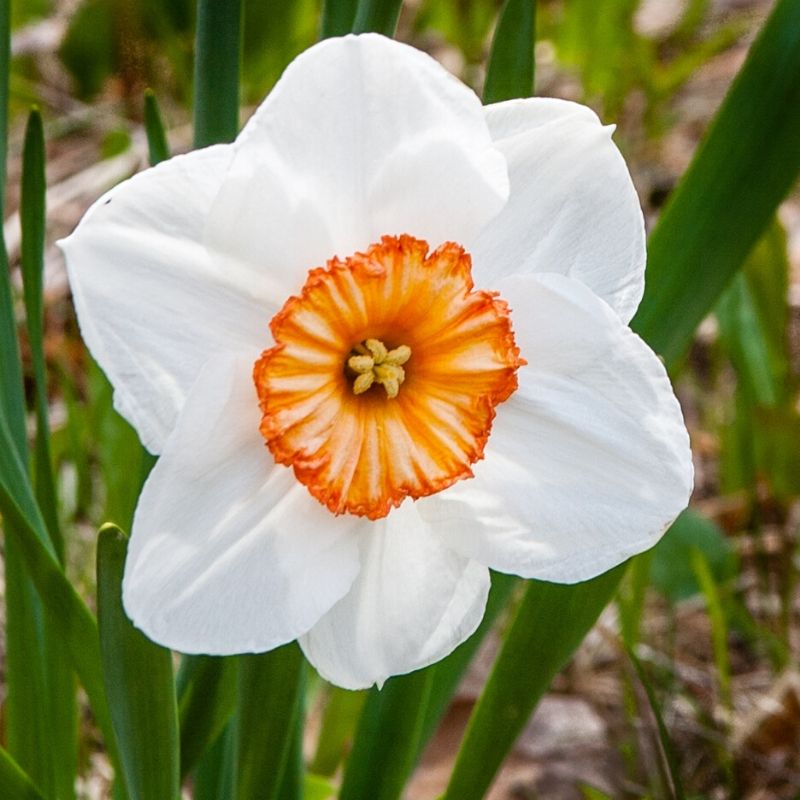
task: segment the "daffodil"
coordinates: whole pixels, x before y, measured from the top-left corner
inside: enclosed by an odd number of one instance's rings
[[[83,337],[114,386],[116,408],[131,422],[149,450],[160,455],[138,502],[124,581],[124,604],[133,622],[153,640],[183,652],[220,654],[265,651],[295,639],[323,676],[344,687],[364,687],[439,660],[472,633],[483,616],[491,569],[567,584],[591,578],[653,545],[687,502],[693,480],[688,435],[661,361],[627,326],[643,294],[645,252],[642,214],[624,160],[592,110],[551,98],[520,100],[486,106],[429,56],[373,34],[325,41],[297,58],[234,142],[174,158],[117,186],[95,204],[63,246]]]

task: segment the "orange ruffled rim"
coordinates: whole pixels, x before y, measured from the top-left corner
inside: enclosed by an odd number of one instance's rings
[[[276,462],[292,467],[298,480],[334,514],[350,513],[376,520],[407,499],[433,494],[472,474],[471,465],[483,456],[497,405],[507,399],[517,387],[516,369],[523,363],[514,339],[508,305],[494,293],[473,290],[470,256],[458,244],[446,243],[430,254],[427,242],[407,236],[386,236],[362,253],[311,270],[299,296],[291,296],[269,325],[276,343],[256,361],[253,374],[262,413],[260,429]],[[412,350],[397,397],[392,398],[377,384],[358,396],[353,390],[353,376],[345,365],[355,346],[369,339],[378,339],[390,349],[406,344]]]

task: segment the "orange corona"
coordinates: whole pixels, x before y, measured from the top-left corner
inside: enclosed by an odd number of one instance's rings
[[[331,259],[325,267],[311,270],[299,296],[292,296],[269,324],[276,344],[263,353],[253,368],[262,415],[261,431],[276,461],[292,467],[298,480],[331,511],[380,519],[407,497],[417,498],[437,492],[472,474],[471,465],[483,455],[497,405],[509,397],[517,387],[516,371],[523,362],[515,343],[507,304],[493,293],[473,289],[470,256],[458,244],[446,243],[430,254],[427,242],[405,235],[397,237],[384,236],[380,242],[345,260]]]

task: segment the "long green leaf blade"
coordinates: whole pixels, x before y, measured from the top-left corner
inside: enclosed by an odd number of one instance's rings
[[[534,706],[547,689],[552,679],[572,654],[612,596],[623,573],[624,564],[599,577],[577,586],[531,581],[502,646],[487,684],[471,717],[444,800],[480,800],[490,785],[497,770],[525,724]]]
[[[418,756],[434,671],[429,668],[389,679],[382,689],[372,688],[359,722],[352,753],[348,759],[339,798],[343,800],[359,800],[368,797],[372,800],[398,800]]]
[[[529,96],[533,92],[534,76],[534,53],[536,4],[535,0],[506,0],[500,13],[492,44],[483,95],[484,102],[492,103],[514,98]]]
[[[689,168],[650,237],[646,294],[632,325],[669,364],[682,356],[697,325],[713,306],[771,220],[774,210],[793,184],[800,170],[800,35],[800,4],[793,0],[780,0],[768,19]]]
[[[193,787],[194,791],[194,800],[234,800],[235,761],[236,755],[236,734],[234,722],[231,720],[209,750],[204,753],[194,773]]]
[[[10,701],[12,741],[17,737],[12,732],[24,726],[32,735],[32,753],[22,760],[43,789],[61,798],[73,798],[78,752],[76,686],[66,647],[45,617],[44,610],[32,584],[24,578],[25,607],[22,623],[16,621],[15,602],[11,602],[9,646],[8,655],[11,691],[24,687],[22,696]],[[22,241],[22,270],[28,341],[33,370],[36,419],[35,462],[35,494],[54,550],[60,562],[64,563],[64,544],[59,523],[56,489],[51,460],[50,443],[49,403],[44,350],[44,312],[43,287],[45,232],[45,141],[41,115],[35,108],[30,114],[24,140],[20,210]],[[38,670],[38,679],[15,682],[15,674],[34,676]],[[12,554],[12,574],[16,557]],[[18,591],[11,586],[12,597]],[[46,770],[48,779],[41,778]],[[17,726],[15,717],[21,717]]]
[[[375,32],[391,37],[395,31],[402,6],[402,0],[359,0],[355,18],[353,25],[352,32],[356,33]]]
[[[324,0],[320,32],[321,39],[344,35],[352,31],[358,4],[358,0]]]
[[[204,147],[216,143],[233,141],[238,131],[242,0],[197,0],[197,26],[195,47],[194,94],[194,147]]]
[[[0,379],[0,412],[7,417],[13,443],[22,457],[26,448],[25,421],[25,409],[20,354],[16,327],[8,259],[4,235],[0,230]],[[8,121],[8,100],[10,65],[10,2],[1,2],[0,7],[0,218],[5,218],[4,208],[5,204]]]
[[[149,165],[154,166],[170,157],[169,147],[164,126],[155,95],[152,90],[146,89],[144,97],[144,123],[148,144]]]
[[[31,780],[19,766],[5,749],[0,748],[0,796],[5,800],[45,800]]]
[[[236,800],[299,800],[299,788],[290,778],[286,787],[289,791],[282,788],[293,747],[297,726],[302,724],[302,700],[305,681],[305,662],[297,643],[292,643],[263,654],[241,656],[239,660],[239,703],[237,713],[237,749]]]
[[[121,587],[128,541],[120,529],[108,524],[99,532],[97,566],[98,624],[105,686],[119,749],[125,783],[131,800],[177,800],[179,793],[179,745],[176,697],[170,651],[153,643],[132,625],[123,608]]]
[[[43,287],[45,232],[45,194],[46,190],[44,133],[41,115],[37,109],[32,109],[25,134],[20,211],[22,237],[21,241],[23,285],[27,328],[35,385],[36,430],[35,469],[37,498],[57,555],[63,564],[64,546],[59,526],[55,485],[52,471],[50,454],[48,397],[44,348],[44,316]]]
[[[116,744],[103,685],[97,627],[93,616],[64,574],[55,556],[45,543],[45,525],[34,499],[25,469],[13,445],[5,418],[0,414],[0,513],[3,517],[7,549],[10,542],[16,548],[35,587],[51,622],[68,649],[73,667],[86,691],[113,762],[118,765]]]
[[[179,715],[181,743],[181,778],[185,777],[197,765],[201,758],[220,736],[234,713],[236,700],[238,665],[236,659],[210,656],[185,656],[178,675]]]

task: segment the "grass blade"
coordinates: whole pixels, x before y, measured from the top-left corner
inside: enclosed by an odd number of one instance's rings
[[[289,792],[281,791],[298,726],[302,724],[302,701],[305,683],[305,662],[297,643],[292,643],[263,654],[240,656],[239,661],[239,702],[237,714],[237,747],[236,800],[299,800],[299,787],[289,780]]]
[[[237,659],[207,656],[185,656],[178,675],[179,717],[180,723],[181,775],[182,779],[192,771],[206,752],[220,736],[233,715],[236,704],[237,674]]]
[[[177,712],[171,655],[170,651],[153,643],[132,625],[122,606],[121,587],[128,540],[117,527],[108,524],[99,532],[97,566],[98,622],[104,679],[111,712],[111,718],[117,738],[125,783],[131,800],[177,800],[179,793],[179,746]]]
[[[5,800],[45,800],[31,780],[19,766],[5,749],[0,748],[0,796]]]
[[[26,446],[25,427],[25,408],[20,353],[17,335],[7,252],[3,232],[0,232],[0,412],[6,414],[13,442],[20,455],[24,454]],[[10,2],[1,2],[0,7],[0,218],[5,218],[6,163],[7,157],[9,75],[10,71]]]
[[[776,208],[795,181],[800,167],[800,12],[797,0],[779,0],[754,44],[700,148],[650,236],[646,294],[632,325],[670,364],[683,354],[697,325],[709,311],[770,222]]]
[[[27,574],[22,557],[12,541],[6,552],[7,596],[8,739],[10,751],[45,794],[64,799],[75,797],[74,778],[77,771],[77,724],[76,685],[65,646],[45,613],[41,600]],[[43,341],[43,282],[45,227],[45,157],[42,121],[38,111],[32,110],[28,121],[23,152],[21,197],[22,267],[29,347],[33,368],[36,417],[35,480],[36,499],[46,526],[41,534],[63,564],[64,548],[59,526],[55,486],[51,464],[48,398]]]
[[[86,691],[113,762],[118,764],[115,738],[111,724],[102,678],[98,634],[95,619],[64,574],[55,556],[46,543],[45,523],[36,505],[24,466],[13,445],[5,418],[0,414],[0,513],[3,517],[6,536],[6,551],[10,543],[14,545],[42,601],[50,622],[67,647],[73,667]]]
[[[198,0],[195,51],[194,90],[194,147],[204,147],[216,143],[233,141],[238,132],[242,2],[238,0]]]
[[[334,686],[330,686],[323,714],[320,733],[315,754],[310,766],[310,772],[322,777],[330,777],[334,775],[346,753],[354,735],[357,720],[362,711],[368,692],[347,690]]]
[[[402,6],[402,0],[359,0],[355,18],[352,29],[352,33],[377,32],[389,37],[393,36],[395,31]]]
[[[506,0],[500,13],[492,44],[483,95],[484,103],[492,103],[514,98],[529,96],[533,92],[534,78],[534,57],[536,0]]]
[[[154,92],[148,88],[144,95],[144,123],[148,144],[149,164],[153,166],[170,157],[169,147],[163,123]]]
[[[631,648],[627,648],[627,653],[633,665],[640,683],[644,690],[650,707],[656,721],[659,741],[668,772],[664,777],[665,783],[669,777],[668,786],[674,800],[686,800],[680,773],[680,766],[670,737],[663,719],[657,699],[651,683],[640,661]]]
[[[344,35],[352,31],[358,4],[358,0],[324,0],[323,5],[320,35],[321,39]]]
[[[236,739],[233,721],[230,721],[221,734],[201,759],[195,772],[193,782],[194,800],[233,800],[234,796],[235,760]]]
[[[370,692],[360,719],[352,751],[346,766],[339,800],[361,800],[368,797],[372,800],[398,800],[419,754],[427,705],[433,680],[434,669],[429,668],[389,679],[381,690],[373,688]]]
[[[480,800],[488,789],[497,770],[522,729],[539,699],[547,689],[552,679],[572,654],[612,596],[623,573],[624,564],[591,581],[573,586],[531,581],[506,637],[491,674],[470,720],[445,796],[445,800]]]

